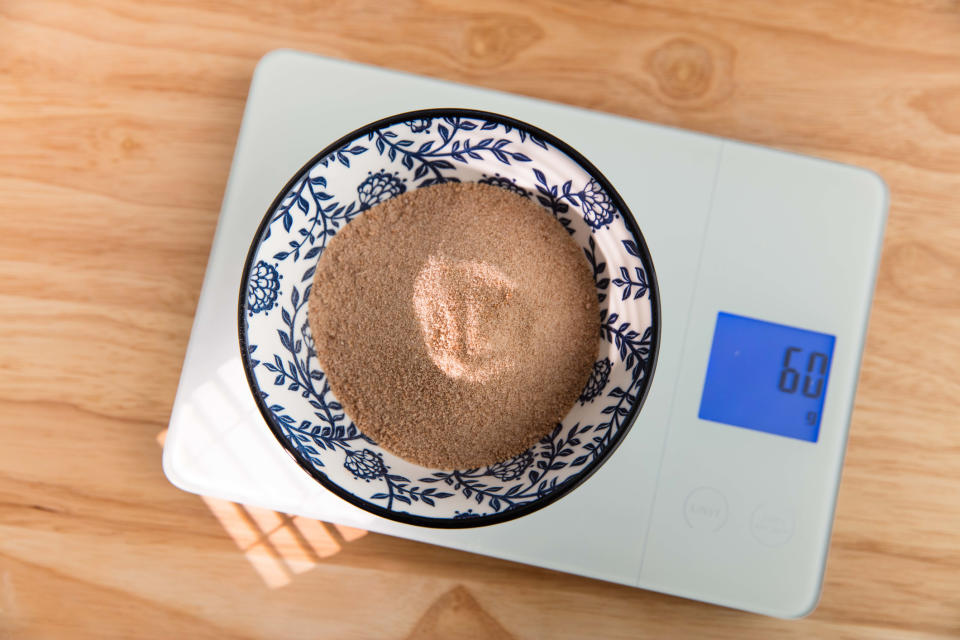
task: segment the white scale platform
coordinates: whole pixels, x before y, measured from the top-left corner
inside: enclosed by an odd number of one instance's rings
[[[176,486],[191,492],[780,617],[804,616],[816,606],[820,591],[887,208],[887,189],[876,175],[857,168],[542,101],[289,51],[269,53],[256,67],[167,436],[163,459],[165,473]],[[304,162],[343,134],[390,114],[431,107],[462,107],[503,113],[547,130],[579,150],[603,172],[629,205],[650,248],[659,282],[662,307],[662,345],[650,393],[633,429],[609,460],[579,488],[548,507],[509,522],[476,529],[438,530],[391,522],[350,505],[314,482],[280,447],[255,406],[241,366],[237,334],[237,297],[244,259],[259,222],[279,190]],[[819,437],[814,443],[697,418],[717,316],[723,311],[836,336]]]

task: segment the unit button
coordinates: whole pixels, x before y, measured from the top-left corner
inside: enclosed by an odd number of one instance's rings
[[[712,532],[718,531],[726,523],[728,515],[728,506],[725,496],[718,490],[708,487],[702,487],[690,492],[684,503],[684,518],[690,528]]]
[[[765,545],[773,547],[780,546],[786,543],[793,535],[795,527],[795,521],[791,510],[788,506],[774,502],[765,502],[758,506],[751,515],[750,526],[752,534],[756,540]]]

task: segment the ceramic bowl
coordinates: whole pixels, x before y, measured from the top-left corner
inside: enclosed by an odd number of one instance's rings
[[[239,299],[240,349],[249,386],[270,430],[301,467],[326,488],[356,506],[383,517],[415,525],[452,528],[488,525],[523,516],[556,501],[590,476],[613,453],[637,417],[651,381],[658,350],[659,332],[658,292],[653,266],[641,233],[622,199],[599,171],[574,149],[546,132],[503,115],[460,109],[432,109],[393,116],[370,124],[341,138],[306,163],[279,193],[255,234],[244,269]],[[316,263],[330,239],[349,222],[373,206],[404,192],[446,181],[471,181],[492,184],[534,200],[555,216],[582,248],[592,269],[600,304],[597,355],[589,380],[568,416],[530,449],[513,458],[482,468],[446,470],[420,466],[395,456],[359,431],[339,404],[315,356],[307,318],[308,301]]]

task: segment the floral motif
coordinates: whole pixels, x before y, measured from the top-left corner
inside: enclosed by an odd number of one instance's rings
[[[504,482],[514,480],[522,476],[525,471],[533,463],[533,456],[532,451],[528,450],[512,459],[494,464],[489,467],[488,473],[494,477]]]
[[[303,340],[304,345],[307,347],[309,355],[316,356],[314,338],[313,340],[312,332],[310,328],[308,320],[304,320],[300,330]]]
[[[591,178],[582,191],[578,193],[582,201],[581,211],[585,221],[594,229],[598,229],[608,226],[613,220],[616,215],[616,210],[610,197],[602,188],[596,180]]]
[[[516,179],[507,178],[502,176],[497,172],[493,177],[487,176],[485,173],[482,179],[478,180],[479,183],[486,184],[499,187],[510,191],[524,197],[529,197],[529,192],[516,184]]]
[[[370,174],[357,188],[358,198],[362,209],[366,209],[389,199],[406,191],[406,187],[401,179],[394,174],[385,171]]]
[[[368,481],[380,479],[386,475],[387,469],[382,458],[382,454],[376,453],[368,448],[364,448],[362,452],[356,452],[347,450],[344,462],[344,467],[352,473],[356,478]]]
[[[404,123],[409,127],[411,132],[414,133],[429,132],[431,121],[430,119],[416,119],[414,120],[409,120]]]
[[[641,241],[599,180],[547,139],[507,121],[452,114],[393,121],[364,133],[334,149],[301,173],[271,212],[255,247],[242,301],[245,310],[241,326],[250,383],[273,430],[300,465],[326,478],[332,486],[377,513],[402,520],[411,516],[448,521],[470,519],[472,524],[487,524],[489,517],[536,505],[555,492],[567,490],[580,474],[592,470],[629,426],[648,382],[656,342],[653,270]],[[475,181],[479,180],[533,198],[552,213],[582,249],[593,274],[601,309],[598,326],[602,351],[577,404],[568,416],[534,446],[512,459],[476,469],[426,470],[387,452],[358,430],[331,391],[325,372],[319,366],[306,313],[316,261],[339,230],[370,207],[411,189],[448,181]]]
[[[275,307],[280,285],[280,276],[276,268],[261,259],[254,267],[248,276],[247,299],[247,308],[250,314],[266,312]]]
[[[579,399],[580,404],[584,404],[591,401],[602,393],[607,383],[612,367],[612,363],[609,358],[603,358],[595,363],[588,381]]]

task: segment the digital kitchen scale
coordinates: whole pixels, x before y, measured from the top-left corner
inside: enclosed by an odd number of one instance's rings
[[[862,169],[557,104],[290,51],[276,51],[257,64],[165,444],[163,469],[174,485],[191,492],[780,617],[802,616],[815,608],[820,591],[887,208],[886,185],[874,174]],[[633,212],[651,252],[660,286],[662,325],[660,353],[649,394],[636,423],[612,457],[581,486],[552,505],[512,521],[474,529],[428,529],[384,519],[349,504],[320,486],[287,455],[265,424],[253,400],[241,364],[237,332],[237,295],[246,252],[265,211],[291,175],[318,151],[347,132],[391,114],[432,107],[462,107],[502,113],[547,130],[579,150],[607,176]]]

